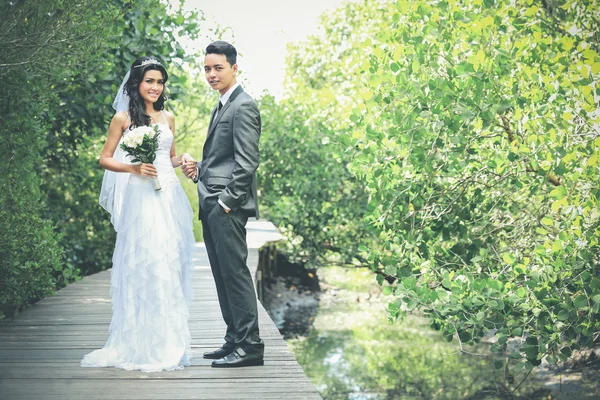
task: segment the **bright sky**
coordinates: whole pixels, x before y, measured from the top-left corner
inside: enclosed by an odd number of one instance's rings
[[[283,91],[282,85],[285,71],[286,43],[301,41],[309,35],[317,32],[319,16],[323,13],[347,2],[346,0],[306,0],[302,1],[270,0],[232,0],[226,1],[186,0],[184,4],[187,10],[202,10],[209,26],[231,27],[231,31],[227,31],[220,39],[232,42],[238,51],[238,64],[245,79],[244,87],[253,97],[258,97],[266,89],[280,99]],[[208,43],[194,43],[189,46],[204,49]]]

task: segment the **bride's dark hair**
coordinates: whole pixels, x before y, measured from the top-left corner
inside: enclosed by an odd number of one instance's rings
[[[154,110],[158,111],[164,109],[164,104],[167,99],[165,92],[166,90],[166,83],[168,79],[167,71],[156,57],[149,57],[145,56],[137,59],[133,63],[130,70],[130,75],[125,85],[125,90],[130,99],[129,104],[129,113],[132,123],[130,128],[150,125],[151,120],[150,116],[146,113],[146,106],[144,101],[139,92],[139,86],[143,79],[146,72],[150,70],[157,70],[161,72],[163,76],[163,80],[165,84],[163,92],[157,101],[153,104]]]

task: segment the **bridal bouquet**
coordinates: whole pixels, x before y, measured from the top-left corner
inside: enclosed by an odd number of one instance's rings
[[[133,157],[132,162],[153,163],[156,157],[156,153],[158,146],[158,138],[160,134],[158,125],[154,125],[153,127],[147,126],[138,127],[126,134],[121,143],[120,148],[129,155]],[[160,190],[161,188],[159,181],[156,177],[152,177],[152,183],[155,190]]]

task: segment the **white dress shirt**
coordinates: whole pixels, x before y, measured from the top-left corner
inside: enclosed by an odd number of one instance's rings
[[[240,84],[236,82],[226,93],[220,96],[219,100],[223,107],[226,104],[234,90],[239,86],[240,86]],[[216,119],[217,116],[219,112],[217,109],[217,111],[214,118]]]

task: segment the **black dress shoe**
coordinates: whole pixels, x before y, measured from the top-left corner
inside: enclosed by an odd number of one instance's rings
[[[230,368],[250,366],[257,366],[264,365],[263,355],[258,353],[247,353],[242,347],[238,347],[229,354],[222,358],[212,362],[212,367],[221,368]]]
[[[227,343],[226,343],[218,349],[213,351],[206,352],[203,354],[203,358],[210,359],[219,359],[224,357],[229,354],[235,349],[235,345]]]

